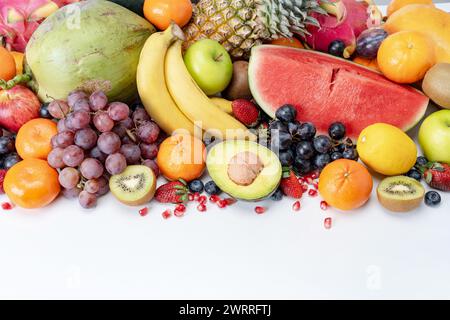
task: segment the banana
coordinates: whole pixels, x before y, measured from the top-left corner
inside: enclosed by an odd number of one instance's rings
[[[202,132],[201,129],[194,130],[194,124],[180,110],[172,98],[166,85],[164,65],[167,52],[168,49],[175,40],[184,40],[184,35],[181,29],[175,24],[171,24],[171,26],[163,32],[153,33],[146,42],[142,50],[137,70],[137,85],[139,94],[147,112],[167,134],[171,134],[177,130],[186,130],[192,135],[196,135],[201,137]]]
[[[182,41],[176,41],[169,49],[166,56],[165,65],[166,78],[167,86],[172,97],[180,109],[195,125],[200,126],[209,134],[221,139],[243,139],[256,140],[256,136],[252,133],[248,131],[246,127],[232,116],[224,112],[216,106],[198,86],[191,76],[184,63],[182,55]]]
[[[233,114],[232,107],[232,102],[223,98],[215,97],[211,97],[213,98],[210,98],[213,103],[214,104],[221,110],[226,113],[231,115]]]

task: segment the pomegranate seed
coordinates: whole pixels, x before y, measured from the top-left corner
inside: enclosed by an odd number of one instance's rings
[[[317,190],[311,189],[308,191],[309,196],[314,197],[316,197],[318,194]]]
[[[149,210],[148,211],[148,207],[145,207],[139,210],[140,217],[141,216],[143,217],[147,215]]]
[[[266,210],[266,208],[264,207],[259,206],[255,207],[255,212],[258,214],[263,214]]]
[[[194,195],[191,193],[189,193],[188,196],[188,200],[190,201],[194,201]]]
[[[325,229],[331,229],[332,225],[332,219],[331,217],[327,217],[326,219],[325,217],[324,224]]]
[[[321,201],[320,206],[321,209],[323,210],[327,210],[328,208],[328,203],[325,201]]]
[[[207,201],[207,197],[204,195],[200,196],[199,196],[197,200],[199,203],[205,204]]]
[[[209,199],[211,202],[215,203],[220,200],[220,199],[221,198],[216,195],[211,195]]]
[[[3,210],[9,210],[13,209],[13,205],[12,204],[8,202],[4,202],[3,204],[2,202],[2,206],[1,204]]]
[[[206,205],[204,203],[200,203],[197,207],[197,210],[201,212],[205,212],[207,209]]]
[[[306,179],[303,177],[301,177],[297,180],[302,184],[306,183]]]
[[[300,201],[297,201],[293,203],[292,209],[295,211],[299,211],[301,209],[301,205]]]
[[[232,198],[227,198],[223,200],[227,202],[226,203],[228,206],[231,205],[235,204],[237,201],[236,199]]]
[[[172,215],[172,214],[171,210],[167,210],[162,213],[162,217],[165,219],[169,219]]]
[[[312,184],[315,190],[318,190],[318,184],[319,183],[315,182]]]
[[[227,201],[225,200],[219,200],[217,203],[218,207],[221,208],[225,208],[227,205]]]
[[[178,204],[175,208],[175,210],[181,212],[185,212],[186,210],[186,206],[183,204]]]
[[[195,192],[194,195],[194,200],[198,200],[198,199],[200,196],[201,195],[197,192]]]
[[[314,181],[313,180],[311,177],[310,177],[306,178],[306,180],[307,184],[312,185]]]
[[[312,179],[316,179],[319,178],[319,173],[316,171],[312,173],[311,176]]]
[[[179,218],[183,216],[184,216],[185,212],[184,211],[180,211],[176,209],[174,211],[174,215]]]
[[[308,186],[306,184],[302,184],[302,190],[303,192],[307,192],[308,190]]]

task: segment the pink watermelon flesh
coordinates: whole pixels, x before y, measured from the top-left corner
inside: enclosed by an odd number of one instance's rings
[[[405,131],[409,130],[417,124],[425,113],[429,100],[425,95],[411,87],[397,84],[392,82],[379,73],[345,60],[336,58],[329,55],[308,50],[296,49],[270,45],[264,45],[253,48],[249,69],[250,86],[253,96],[266,113],[274,117],[277,109],[284,104],[291,104],[295,106],[298,112],[297,119],[302,122],[313,122],[320,133],[325,133],[331,123],[339,121],[345,124],[348,136],[355,140],[363,129],[372,124],[381,122],[391,124]]]

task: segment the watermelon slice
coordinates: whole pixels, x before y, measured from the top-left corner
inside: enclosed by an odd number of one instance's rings
[[[302,122],[313,122],[321,134],[327,132],[329,125],[336,121],[340,121],[346,125],[348,137],[356,140],[362,130],[373,123],[383,122],[396,126],[405,132],[415,126],[424,115],[429,102],[428,98],[419,91],[411,87],[394,83],[387,79],[381,74],[354,63],[325,54],[309,50],[297,49],[271,45],[263,45],[253,48],[249,68],[249,78],[252,94],[257,102],[268,115],[275,117],[276,109],[285,104],[293,104],[298,110],[297,119]]]

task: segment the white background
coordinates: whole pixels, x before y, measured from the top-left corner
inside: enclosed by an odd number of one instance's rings
[[[166,207],[153,202],[149,206],[150,212],[147,217],[138,216],[138,209],[122,206],[110,195],[101,199],[97,208],[91,211],[81,210],[76,200],[70,201],[62,198],[47,208],[35,211],[28,211],[17,208],[11,211],[0,210],[0,298],[74,298],[175,299],[231,299],[374,298],[450,298],[450,195],[443,194],[443,202],[437,210],[423,206],[416,211],[405,214],[390,214],[379,206],[374,193],[370,202],[360,210],[344,213],[333,210],[323,211],[319,208],[319,198],[312,199],[306,196],[302,199],[302,210],[296,213],[291,210],[292,200],[285,200],[281,203],[267,202],[268,211],[262,215],[256,215],[253,210],[255,205],[241,202],[230,208],[220,210],[211,205],[206,213],[199,213],[192,204],[185,218],[162,219],[161,214]],[[324,217],[333,217],[333,228],[326,231],[323,226]],[[0,201],[8,200],[3,196]]]

